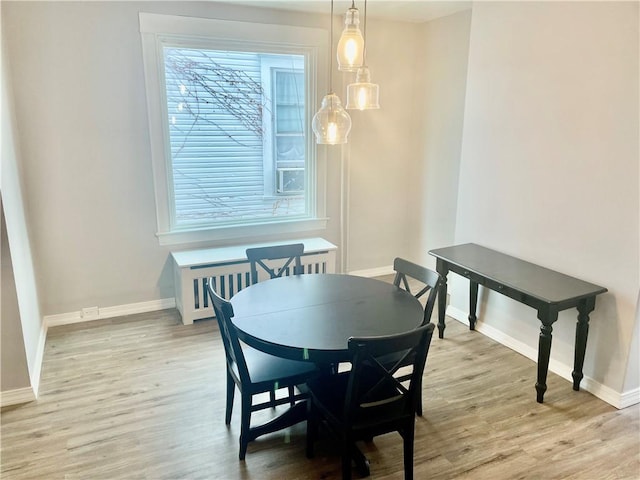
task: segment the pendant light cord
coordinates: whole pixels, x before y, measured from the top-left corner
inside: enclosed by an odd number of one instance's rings
[[[364,15],[363,36],[363,66],[366,66],[366,48],[367,44],[366,42],[367,36],[366,38],[367,18],[367,0],[364,0]]]
[[[332,82],[333,48],[333,22],[334,4],[334,0],[331,0],[330,19],[330,48],[329,55],[330,59],[329,78],[329,92],[333,94]]]

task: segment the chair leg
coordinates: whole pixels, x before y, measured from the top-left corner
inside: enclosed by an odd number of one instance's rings
[[[342,479],[345,480],[351,480],[351,459],[349,453],[343,453],[342,458]]]
[[[275,390],[271,390],[269,393],[270,397],[270,401],[272,405],[272,408],[275,408],[275,402],[276,398],[275,394]]]
[[[314,444],[317,438],[318,426],[318,420],[312,404],[312,400],[309,398],[307,401],[307,421],[306,444],[306,457],[310,459],[314,457]]]
[[[414,443],[414,426],[413,424],[405,430],[403,436],[404,464],[405,476],[405,480],[413,480],[413,465]]]
[[[369,461],[363,453],[352,440],[351,445],[351,451],[352,459],[355,463],[356,468],[360,476],[364,478],[370,476],[370,465]]]
[[[417,404],[416,408],[416,412],[417,416],[422,417],[423,413],[422,404],[422,378],[421,376],[418,380],[417,390],[421,393],[420,394]]]
[[[290,405],[293,407],[295,403],[294,396],[295,398],[295,393],[294,386],[289,386],[288,388],[290,401]]]
[[[225,424],[230,425],[233,407],[235,388],[236,386],[232,376],[229,372],[227,372],[226,397],[226,401]]]
[[[244,460],[245,459],[248,443],[248,437],[250,426],[251,411],[252,399],[251,395],[242,393],[241,424],[241,430],[239,442],[240,443],[239,460]]]
[[[342,462],[341,460],[342,468],[342,480],[351,480],[352,474],[351,476],[352,446],[352,441],[348,438],[344,438],[342,446]]]

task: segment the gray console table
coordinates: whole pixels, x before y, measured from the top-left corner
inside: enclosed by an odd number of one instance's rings
[[[438,294],[438,329],[440,338],[444,338],[447,285],[447,276],[450,271],[468,278],[470,282],[469,323],[471,330],[475,330],[478,289],[479,285],[498,292],[537,310],[537,316],[542,324],[539,338],[538,357],[538,371],[536,387],[538,403],[542,403],[547,388],[546,383],[552,339],[552,324],[558,319],[558,312],[571,308],[577,308],[578,312],[574,352],[573,389],[577,391],[581,382],[588,332],[589,313],[594,310],[596,296],[607,291],[607,289],[519,259],[475,244],[470,243],[429,251],[437,260],[437,271],[444,278]]]

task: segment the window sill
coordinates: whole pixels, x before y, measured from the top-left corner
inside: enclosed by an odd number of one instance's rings
[[[256,236],[286,233],[294,233],[308,231],[324,230],[327,226],[328,218],[312,219],[260,224],[245,225],[241,226],[212,228],[207,228],[167,232],[159,232],[155,235],[158,237],[160,245],[174,245],[203,242],[215,240],[246,239],[255,240]]]

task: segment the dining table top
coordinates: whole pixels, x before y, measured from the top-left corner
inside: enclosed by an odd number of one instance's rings
[[[389,283],[370,278],[341,274],[306,274],[267,280],[243,289],[231,298],[234,314],[232,321],[241,340],[255,348],[280,357],[322,363],[335,363],[349,360],[348,339],[352,337],[382,336],[405,332],[416,328],[423,320],[423,308],[419,301],[409,293]]]

